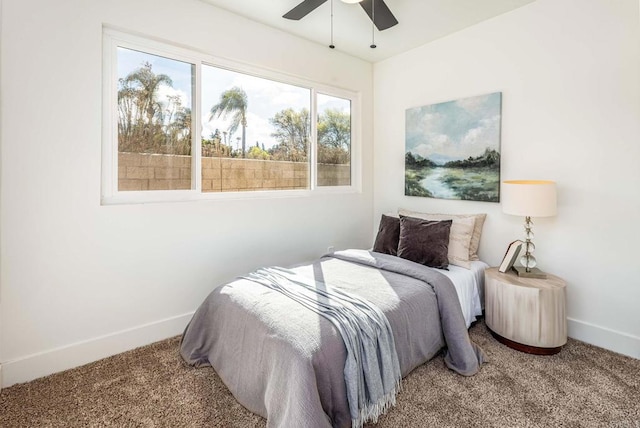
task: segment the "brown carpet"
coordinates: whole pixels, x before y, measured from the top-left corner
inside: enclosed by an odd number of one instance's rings
[[[471,338],[485,350],[490,360],[476,376],[466,378],[446,369],[441,355],[415,370],[404,381],[397,405],[381,418],[376,427],[591,427],[640,428],[640,361],[570,339],[563,351],[555,356],[532,356],[511,349],[493,340],[482,321],[471,328]],[[0,394],[0,427],[264,427],[266,421],[244,409],[233,397],[211,368],[194,369],[184,364],[178,354],[179,338],[172,338],[75,369],[4,389]]]

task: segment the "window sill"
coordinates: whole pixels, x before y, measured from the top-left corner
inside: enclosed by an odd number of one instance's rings
[[[314,189],[294,190],[253,191],[203,192],[194,190],[187,190],[181,191],[177,190],[163,191],[137,191],[119,192],[115,195],[109,196],[103,196],[101,199],[101,205],[128,205],[158,203],[191,202],[198,201],[220,201],[258,199],[306,198],[323,195],[354,194],[361,193],[361,189],[359,189],[354,186],[325,186]]]

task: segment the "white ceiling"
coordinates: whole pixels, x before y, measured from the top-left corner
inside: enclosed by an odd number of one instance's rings
[[[372,35],[372,23],[359,4],[347,4],[339,0],[329,0],[299,21],[284,19],[283,15],[303,0],[202,0],[204,1],[250,19],[327,46],[331,43],[331,1],[333,1],[334,17],[334,45],[338,50],[371,62],[376,62],[419,46],[490,18],[530,3],[536,0],[384,0],[400,24],[381,32],[376,29],[374,35],[377,49],[371,49]]]

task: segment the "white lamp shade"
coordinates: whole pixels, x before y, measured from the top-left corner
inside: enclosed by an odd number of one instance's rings
[[[556,183],[553,181],[539,180],[508,180],[502,182],[502,208],[504,213],[512,215],[534,217],[544,217],[555,216],[557,212],[557,201]]]

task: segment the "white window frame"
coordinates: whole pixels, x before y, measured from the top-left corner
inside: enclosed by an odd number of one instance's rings
[[[330,86],[299,77],[214,56],[161,41],[133,35],[111,28],[105,27],[103,31],[103,113],[101,201],[102,205],[203,200],[240,199],[286,197],[309,197],[315,194],[338,193],[361,193],[361,100],[360,93]],[[202,64],[309,89],[311,94],[310,115],[311,119],[311,142],[309,150],[310,185],[309,189],[223,192],[202,192],[201,169],[201,78],[201,68]],[[117,50],[118,46],[193,64],[195,68],[194,85],[192,89],[192,166],[191,189],[179,190],[118,191],[118,127],[117,95],[118,87],[117,64]],[[351,139],[350,154],[351,184],[343,186],[317,186],[317,93],[351,100]]]

